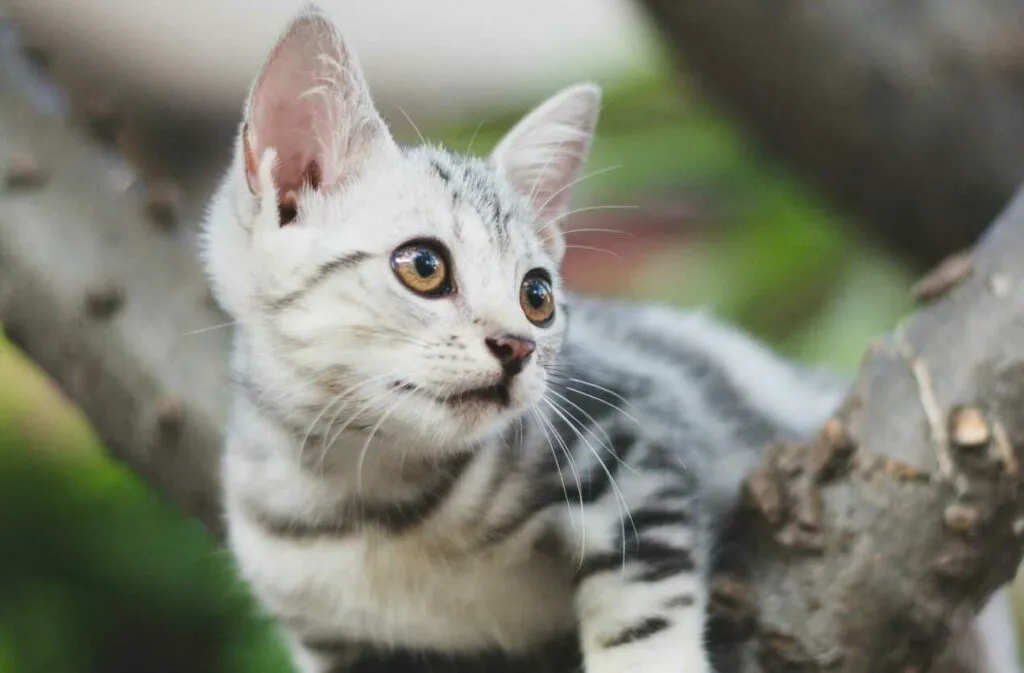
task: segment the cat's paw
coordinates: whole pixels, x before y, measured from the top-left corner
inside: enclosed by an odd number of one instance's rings
[[[702,649],[684,652],[674,651],[667,651],[661,648],[652,648],[648,650],[641,648],[630,648],[629,652],[624,651],[591,657],[586,664],[584,673],[715,673],[706,652]]]

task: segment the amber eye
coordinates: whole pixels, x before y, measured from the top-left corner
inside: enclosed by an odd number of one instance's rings
[[[542,271],[534,271],[529,273],[522,283],[520,297],[521,306],[527,318],[534,324],[540,327],[546,327],[552,322],[555,310],[554,296],[550,281]]]
[[[438,245],[427,242],[413,242],[398,248],[392,255],[391,266],[399,280],[412,291],[424,296],[437,297],[450,294],[452,290],[448,267],[444,254]]]

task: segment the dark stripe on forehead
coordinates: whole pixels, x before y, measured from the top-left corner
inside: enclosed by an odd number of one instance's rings
[[[450,185],[452,177],[451,173],[441,162],[437,157],[430,157],[429,160],[430,164],[441,179],[446,185]]]
[[[362,251],[356,251],[323,263],[311,276],[306,279],[301,287],[280,297],[268,299],[266,303],[267,308],[276,311],[282,310],[296,303],[317,286],[338,271],[350,269],[373,257],[370,253]]]
[[[427,155],[426,159],[432,170],[452,193],[452,206],[455,211],[459,202],[468,203],[477,213],[494,247],[507,248],[512,247],[512,227],[515,220],[518,206],[517,202],[506,202],[498,188],[497,179],[490,167],[481,159],[451,154],[443,151],[436,150]],[[457,238],[462,238],[462,224],[456,217],[455,234]]]
[[[504,215],[502,200],[498,191],[493,173],[484,163],[476,159],[462,159],[461,163],[465,197],[472,202],[482,221],[488,228],[492,241],[499,246],[507,246],[509,241],[509,234],[507,224],[509,218]]]
[[[452,203],[451,205],[453,221],[453,235],[460,243],[463,238],[463,224],[458,212],[459,198],[457,192],[452,191]]]
[[[503,221],[500,208],[500,204],[496,194],[495,194],[491,203],[493,211],[492,219],[499,233],[499,238],[507,238],[507,232],[504,228],[502,223]]]

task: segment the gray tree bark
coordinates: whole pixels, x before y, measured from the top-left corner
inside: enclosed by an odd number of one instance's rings
[[[224,408],[227,329],[190,334],[228,320],[212,303],[195,253],[192,230],[168,226],[138,193],[140,185],[128,165],[117,156],[104,151],[69,125],[59,105],[60,95],[26,72],[26,64],[8,52],[0,65],[0,163],[7,168],[0,194],[0,321],[8,338],[26,352],[84,412],[112,453],[213,530],[222,529],[217,501],[217,451]]]
[[[859,377],[846,404],[815,441],[802,446],[772,446],[745,488],[745,504],[734,531],[745,565],[730,564],[715,581],[715,619],[743,673],[789,671],[905,672],[926,670],[958,626],[976,612],[996,588],[1011,578],[1024,552],[1024,272],[1024,196],[1022,192],[969,256],[958,257],[917,289],[926,304],[889,336],[868,348]],[[22,87],[19,66],[8,58],[0,72],[0,158],[8,167],[0,202],[0,321],[8,334],[81,407],[111,451],[165,495],[219,533],[216,461],[226,385],[226,330],[188,334],[226,322],[211,305],[188,228],[176,228],[125,187],[125,168],[72,128],[61,115],[41,113],[39,92]]]
[[[951,259],[918,286],[918,294],[926,303],[888,335],[869,346],[856,383],[842,408],[811,444],[770,446],[760,467],[748,478],[745,489],[747,512],[739,528],[740,545],[753,558],[748,581],[751,612],[756,615],[740,654],[743,671],[867,671],[883,673],[928,670],[954,630],[959,630],[998,586],[1012,578],[1024,552],[1024,495],[1021,464],[1024,446],[1024,274],[1018,251],[1024,250],[1024,190],[970,254]]]
[[[858,218],[857,225],[924,266],[974,242],[1024,178],[1024,55],[1020,28],[1024,23],[1024,4],[1014,0],[895,0],[874,2],[785,0],[641,0],[681,60],[704,88],[733,112],[771,153],[788,161],[804,178]]]

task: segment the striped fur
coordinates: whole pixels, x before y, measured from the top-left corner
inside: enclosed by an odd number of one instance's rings
[[[401,437],[382,433],[371,444],[378,487],[361,495],[351,487],[346,457],[359,453],[368,433],[360,431],[338,438],[322,466],[296,461],[301,423],[284,425],[239,394],[224,466],[233,546],[245,575],[270,611],[292,627],[297,642],[352,642],[365,649],[421,650],[468,657],[505,650],[511,660],[543,647],[554,636],[578,632],[588,671],[655,670],[662,661],[687,661],[689,670],[708,670],[702,644],[706,590],[704,579],[716,518],[733,499],[736,483],[761,445],[775,437],[800,434],[804,421],[772,416],[772,410],[751,405],[750,382],[728,374],[733,352],[720,349],[717,324],[702,315],[674,316],[687,336],[673,347],[655,350],[647,340],[659,337],[640,328],[640,313],[662,309],[628,308],[571,297],[570,335],[566,348],[551,363],[545,400],[499,435],[475,442],[471,451],[442,458],[407,450]],[[814,388],[797,386],[782,393],[808,396],[808,406],[822,402]]]
[[[330,22],[309,8],[286,31],[253,89],[231,169],[211,205],[204,229],[204,257],[217,298],[238,323],[233,352],[234,388],[222,468],[230,544],[242,574],[267,611],[280,621],[301,673],[360,671],[389,659],[393,670],[565,671],[581,660],[585,673],[711,671],[704,635],[709,556],[722,520],[759,448],[777,438],[807,436],[838,404],[844,385],[806,375],[707,315],[572,296],[559,285],[558,267],[565,244],[559,228],[593,133],[600,96],[592,85],[569,88],[542,105],[513,129],[486,161],[431,148],[399,149],[374,110],[357,64]],[[390,253],[409,241],[428,239],[445,247],[455,292],[440,298],[420,297],[401,285],[390,267]],[[532,325],[520,305],[520,285],[531,268],[550,276],[557,305],[551,325]],[[489,351],[484,339],[504,333],[533,341],[537,350],[512,374]],[[465,391],[500,385],[503,395],[476,401]],[[304,79],[315,95],[299,95]]]

